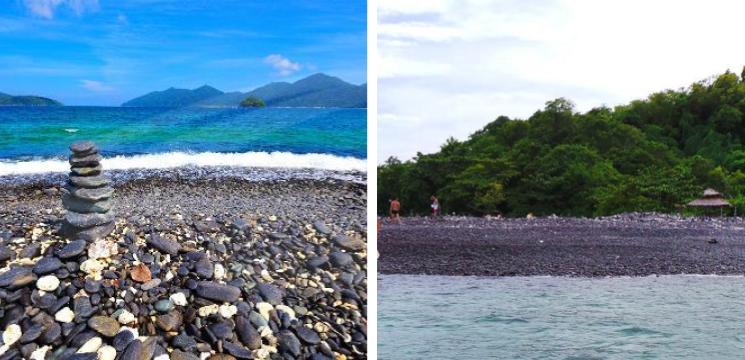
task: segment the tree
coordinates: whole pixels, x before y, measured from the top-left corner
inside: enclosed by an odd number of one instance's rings
[[[266,106],[265,102],[261,99],[257,97],[253,96],[249,96],[240,103],[241,108],[242,107],[264,107]]]

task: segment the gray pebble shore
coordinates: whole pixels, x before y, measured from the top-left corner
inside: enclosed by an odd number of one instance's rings
[[[364,174],[322,174],[315,171],[293,175],[292,171],[212,168],[183,168],[153,171],[106,171],[116,192],[111,201],[116,214],[114,231],[104,239],[93,242],[69,241],[59,235],[65,213],[59,196],[63,177],[56,175],[0,177],[0,360],[7,359],[349,359],[367,358],[366,193]]]

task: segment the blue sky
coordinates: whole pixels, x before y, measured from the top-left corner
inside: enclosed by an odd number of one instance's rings
[[[321,1],[169,0],[10,0],[11,5],[0,7],[0,92],[16,95],[32,94],[54,98],[68,105],[116,105],[147,92],[171,87],[192,88],[207,84],[224,91],[246,91],[273,81],[293,81],[317,72],[333,75],[355,84],[366,83],[366,2],[358,0]]]

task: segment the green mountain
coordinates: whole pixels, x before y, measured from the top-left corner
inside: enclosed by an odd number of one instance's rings
[[[729,71],[717,77],[695,83],[686,89],[662,91],[614,108],[599,107],[580,114],[569,100],[561,98],[547,102],[545,107],[524,120],[501,116],[463,141],[449,139],[436,154],[417,154],[414,159],[404,162],[392,158],[378,168],[378,210],[385,213],[389,198],[398,197],[409,213],[428,213],[430,195],[437,194],[444,212],[479,215],[500,213],[514,216],[537,215],[597,216],[636,211],[677,212],[688,202],[701,196],[704,189],[710,187],[724,194],[741,215],[745,209],[745,70],[740,76]]]
[[[163,91],[155,91],[126,102],[121,106],[130,107],[181,107],[193,105],[203,100],[221,95],[223,92],[207,85],[192,90],[171,88]]]
[[[0,93],[0,106],[60,106],[64,105],[55,100],[43,97],[37,96],[15,96],[3,93]]]
[[[209,86],[210,91],[202,90],[206,87],[193,90],[177,89],[172,88],[164,91],[154,92],[127,102],[121,106],[147,106],[178,107],[187,106],[210,107],[238,107],[242,101],[251,96],[262,99],[269,107],[366,107],[367,90],[366,85],[356,85],[350,84],[338,78],[322,74],[316,74],[292,83],[282,82],[271,83],[246,93],[238,92],[232,92],[224,93]],[[194,96],[198,90],[200,96]]]

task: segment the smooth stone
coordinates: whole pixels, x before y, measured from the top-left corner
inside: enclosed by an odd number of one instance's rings
[[[56,257],[50,257],[45,257],[39,260],[33,267],[32,271],[38,275],[42,275],[54,272],[63,266],[62,262]]]
[[[216,280],[222,280],[225,276],[225,269],[220,263],[214,265],[214,271],[213,275]]]
[[[260,348],[262,344],[261,336],[259,332],[255,329],[248,319],[242,316],[235,317],[236,329],[240,341],[251,350],[255,350]]]
[[[140,286],[141,290],[146,291],[147,291],[156,287],[159,286],[162,280],[158,278],[154,278],[146,282]]]
[[[250,322],[258,328],[269,325],[268,324],[268,320],[264,316],[257,312],[253,311],[252,310],[249,314],[249,318]]]
[[[265,300],[267,302],[273,305],[277,305],[282,303],[282,301],[284,294],[282,290],[276,286],[271,284],[259,283],[257,287],[261,295]]]
[[[224,350],[231,355],[239,359],[253,359],[252,352],[242,346],[236,344],[229,341],[224,341],[222,345]]]
[[[106,213],[110,211],[112,207],[112,201],[108,199],[97,201],[84,200],[76,197],[68,193],[62,194],[63,207],[68,210],[80,213]]]
[[[92,167],[71,167],[71,172],[73,175],[82,176],[93,176],[101,174],[102,168],[100,164],[98,166]]]
[[[316,256],[311,258],[306,261],[306,266],[310,269],[314,269],[319,268],[328,263],[329,259],[327,256],[323,255],[321,256]]]
[[[174,307],[172,301],[169,299],[158,300],[154,305],[154,307],[157,311],[162,312],[166,312],[171,311]]]
[[[98,360],[114,360],[116,359],[117,351],[115,348],[109,345],[105,345],[101,347],[97,350]]]
[[[172,346],[173,346],[182,350],[189,351],[196,349],[197,343],[193,337],[189,335],[182,331],[180,334],[173,338],[171,342]]]
[[[143,348],[143,343],[139,340],[135,340],[130,342],[126,349],[119,359],[122,360],[141,360],[141,355]]]
[[[194,268],[195,266],[195,271],[200,277],[205,279],[209,279],[213,277],[214,268],[211,261],[205,257],[195,263]]]
[[[73,175],[68,178],[71,184],[77,187],[84,188],[96,188],[110,185],[111,181],[109,178],[103,175],[91,176],[75,176]]]
[[[67,223],[76,228],[85,229],[106,224],[112,222],[114,219],[114,214],[110,212],[105,214],[93,213],[79,213],[72,211],[68,211],[65,217]]]
[[[37,280],[37,276],[35,275],[30,267],[14,267],[3,273],[0,276],[0,287],[16,288],[30,284]]]
[[[77,154],[71,155],[68,159],[68,161],[71,166],[78,167],[92,167],[99,166],[102,158],[98,153],[92,153],[94,154],[84,155]]]
[[[2,334],[3,345],[12,346],[16,342],[21,339],[22,335],[21,327],[16,324],[8,325]]]
[[[337,251],[330,254],[329,256],[331,263],[338,267],[344,267],[350,265],[354,263],[354,259],[349,253],[341,252]]]
[[[123,325],[126,325],[131,323],[135,321],[136,317],[130,312],[126,310],[125,310],[121,312],[117,318],[118,322]]]
[[[41,244],[39,243],[32,243],[27,246],[21,250],[19,254],[19,258],[33,258],[39,256],[41,253]]]
[[[159,251],[167,253],[173,256],[177,255],[181,249],[181,245],[176,241],[172,240],[162,237],[156,233],[152,233],[148,238],[147,243],[151,246],[159,250]]]
[[[111,243],[105,240],[97,240],[88,246],[88,257],[92,259],[97,259],[108,258],[114,254],[118,249],[117,243]]]
[[[152,280],[152,274],[150,270],[147,265],[143,264],[139,264],[134,266],[130,270],[130,276],[133,280],[137,282],[144,283]]]
[[[78,353],[72,354],[63,358],[65,360],[96,360],[98,356],[97,353],[93,352],[86,352],[84,353]]]
[[[361,251],[365,249],[366,245],[364,241],[341,234],[332,237],[333,243],[345,250],[352,251]]]
[[[203,298],[216,301],[229,302],[231,303],[237,301],[241,294],[240,289],[229,285],[225,285],[207,281],[200,281],[197,286],[196,291],[197,295]]]
[[[295,329],[298,337],[304,342],[308,344],[315,345],[320,343],[321,339],[317,332],[314,331],[314,330],[304,326],[300,326]]]
[[[0,245],[0,261],[4,261],[8,260],[13,256],[14,252],[14,251],[7,246],[5,245]]]
[[[175,292],[177,293],[171,294],[170,299],[172,303],[178,306],[184,306],[188,304],[187,299],[184,293],[179,292]]]
[[[214,323],[208,326],[208,328],[213,335],[217,338],[222,340],[227,339],[231,337],[233,332],[233,329],[230,323],[226,321],[222,321],[220,322]]]
[[[324,222],[320,221],[314,221],[313,225],[317,232],[318,232],[324,235],[328,235],[332,233],[331,232],[330,230]]]
[[[65,307],[55,313],[55,320],[64,323],[69,323],[73,321],[75,316],[75,314],[69,307]]]
[[[44,291],[51,292],[55,290],[59,287],[60,283],[59,279],[55,276],[51,275],[43,276],[36,281],[36,285],[38,289]]]
[[[38,323],[34,323],[29,327],[27,328],[20,339],[20,342],[23,344],[29,343],[37,339],[42,333],[44,329],[43,325]]]
[[[84,288],[87,293],[92,294],[99,292],[101,288],[101,282],[99,281],[94,280],[90,279],[86,279],[85,281]]]
[[[181,325],[183,320],[182,316],[180,312],[172,312],[167,314],[157,316],[156,323],[158,327],[165,331],[174,331],[178,329]]]
[[[58,322],[52,322],[48,327],[45,332],[42,333],[37,342],[43,344],[51,344],[55,342],[62,337],[62,329]]]
[[[75,240],[65,245],[62,249],[58,250],[56,254],[59,258],[64,259],[71,258],[82,254],[85,250],[87,243],[85,240]]]
[[[297,358],[301,353],[301,344],[297,337],[291,332],[287,330],[281,330],[277,336],[280,352],[288,353]]]
[[[98,152],[98,147],[94,142],[85,140],[83,141],[77,141],[71,144],[69,148],[72,152],[77,154],[84,153],[89,153]]]
[[[88,320],[88,326],[95,330],[104,336],[111,337],[115,336],[120,328],[120,325],[117,320],[111,317],[107,316],[95,316]]]
[[[236,306],[232,305],[226,305],[224,304],[219,306],[219,311],[218,311],[221,316],[225,318],[230,318],[236,314],[238,310]]]
[[[105,237],[112,233],[115,227],[113,220],[112,222],[98,226],[86,229],[72,229],[72,233],[74,234],[74,237],[81,239],[88,242],[92,242]]]
[[[173,360],[200,360],[200,358],[196,355],[179,350],[174,350],[170,355],[170,359]]]
[[[84,296],[80,296],[74,299],[74,311],[78,319],[91,317],[96,311],[96,308],[91,305],[90,297]]]
[[[93,337],[84,343],[77,351],[79,353],[96,353],[98,349],[102,346],[103,343],[102,338],[98,337]]]
[[[128,344],[135,339],[135,335],[130,331],[124,330],[118,332],[112,340],[112,344],[115,349],[120,352],[126,349]]]

